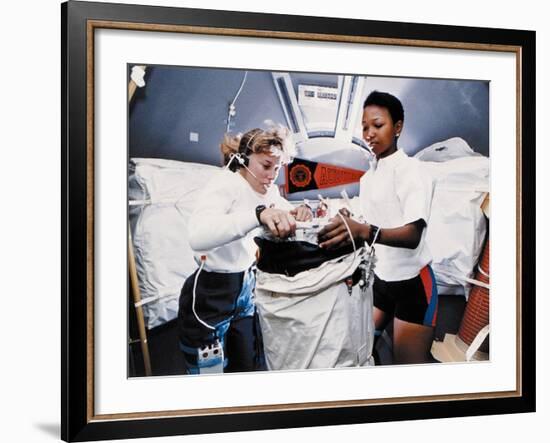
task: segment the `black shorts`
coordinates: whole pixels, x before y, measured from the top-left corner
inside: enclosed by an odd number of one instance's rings
[[[421,270],[418,276],[408,280],[396,281],[388,282],[380,279],[375,275],[373,287],[374,299],[374,306],[387,314],[395,317],[403,321],[428,326],[435,327],[437,315],[438,301],[438,293],[435,278],[431,267],[428,265]]]

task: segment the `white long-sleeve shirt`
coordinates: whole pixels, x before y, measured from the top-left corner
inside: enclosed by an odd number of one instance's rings
[[[396,152],[378,161],[377,166],[370,169],[363,175],[360,181],[360,200],[362,212],[367,222],[382,228],[396,228],[423,219],[428,225],[433,193],[433,183],[429,174],[422,170],[422,163],[417,159],[409,157],[400,149]],[[387,281],[398,281],[413,278],[419,273],[422,268],[431,262],[431,254],[425,241],[426,229],[423,229],[419,245],[415,249],[387,246],[378,244],[374,246],[378,260],[374,271],[380,279]]]
[[[289,210],[293,208],[289,202],[280,196],[277,186],[271,186],[265,194],[258,194],[240,173],[223,170],[207,183],[189,220],[188,233],[191,247],[195,252],[195,259],[198,261],[202,255],[206,255],[205,270],[220,272],[240,272],[246,270],[253,264],[257,247],[253,240],[256,230],[260,225],[256,216],[255,208],[260,205],[271,206],[281,209]]]

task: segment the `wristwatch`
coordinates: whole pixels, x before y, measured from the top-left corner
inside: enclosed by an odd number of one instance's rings
[[[261,213],[266,209],[266,206],[264,205],[258,205],[255,210],[256,216],[261,226],[262,223],[260,217]]]
[[[374,241],[377,239],[380,231],[380,229],[378,226],[371,224],[370,225],[369,239],[368,237],[367,242],[370,246],[372,246]]]

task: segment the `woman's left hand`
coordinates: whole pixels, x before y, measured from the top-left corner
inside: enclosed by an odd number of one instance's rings
[[[301,205],[296,208],[290,211],[290,212],[294,217],[296,221],[308,221],[312,219],[313,217],[312,210],[306,205]]]
[[[331,219],[329,224],[327,225],[318,233],[319,247],[329,249],[341,247],[351,243],[351,239],[347,228],[346,227],[346,222],[353,238],[357,241],[361,242],[368,237],[369,226],[360,223],[341,213]]]

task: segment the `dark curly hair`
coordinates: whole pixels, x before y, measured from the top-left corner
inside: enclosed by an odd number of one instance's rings
[[[386,108],[390,114],[394,124],[400,121],[404,122],[404,110],[401,101],[396,97],[388,93],[374,90],[370,93],[366,99],[363,105],[363,109],[370,105],[373,105],[381,107]]]

